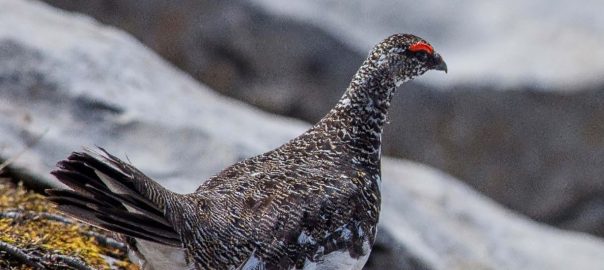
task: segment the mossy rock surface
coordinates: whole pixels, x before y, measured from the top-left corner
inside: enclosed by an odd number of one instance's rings
[[[9,178],[0,178],[0,269],[119,269],[134,270],[139,268],[127,259],[125,245],[113,239],[110,233],[79,222],[63,215],[55,209],[52,204],[45,200],[44,196],[28,190],[22,184],[17,185]]]

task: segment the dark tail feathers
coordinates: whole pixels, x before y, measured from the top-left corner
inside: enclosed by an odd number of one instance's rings
[[[181,242],[178,235],[164,215],[167,196],[178,196],[162,187],[132,166],[107,153],[104,149],[100,148],[100,152],[94,152],[90,150],[83,152],[74,152],[65,160],[58,163],[58,169],[51,172],[57,179],[74,190],[54,189],[46,190],[49,200],[57,204],[58,209],[70,215],[87,223],[109,230],[129,236],[176,247],[181,247]]]

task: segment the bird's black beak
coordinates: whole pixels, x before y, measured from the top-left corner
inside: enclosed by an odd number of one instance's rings
[[[433,58],[433,62],[432,69],[437,70],[444,71],[446,74],[448,71],[447,66],[446,64],[442,58],[438,53],[435,53]]]

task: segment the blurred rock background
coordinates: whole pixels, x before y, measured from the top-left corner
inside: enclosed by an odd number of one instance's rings
[[[247,102],[265,110],[313,122],[320,118],[339,98],[371,46],[387,35],[397,32],[415,33],[429,40],[447,61],[450,71],[447,76],[426,76],[404,86],[395,97],[385,137],[384,153],[432,165],[456,176],[497,201],[534,219],[561,227],[604,236],[604,45],[604,18],[596,11],[604,9],[603,1],[519,1],[484,1],[472,0],[450,1],[378,1],[292,0],[215,1],[183,0],[174,1],[94,0],[85,1],[45,0],[50,4],[63,9],[89,14],[100,21],[126,30],[170,62],[221,93]]]

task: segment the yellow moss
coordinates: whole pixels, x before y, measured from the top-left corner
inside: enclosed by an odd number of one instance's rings
[[[90,266],[97,269],[121,269],[134,270],[139,268],[126,259],[126,255],[116,249],[112,249],[99,245],[95,238],[84,233],[93,231],[107,236],[107,233],[90,226],[75,222],[71,224],[40,217],[40,213],[60,214],[43,196],[27,190],[20,184],[16,187],[7,181],[0,181],[0,213],[18,212],[26,215],[21,217],[0,218],[0,241],[22,248],[39,250],[42,254],[59,254],[79,257]],[[116,261],[111,265],[107,264],[106,257],[113,257]],[[12,269],[32,269],[25,266],[11,265]]]

